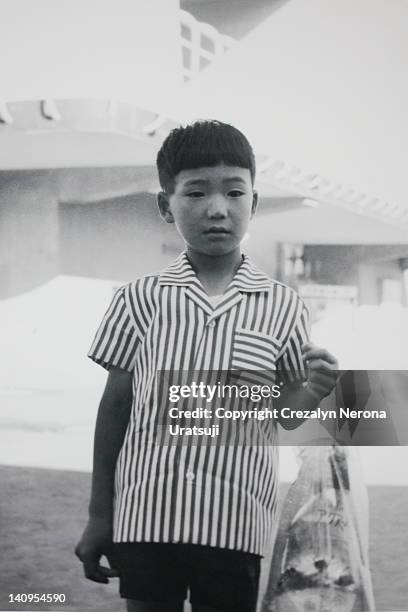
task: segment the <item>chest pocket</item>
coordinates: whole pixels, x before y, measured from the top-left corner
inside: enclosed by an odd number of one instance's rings
[[[246,379],[263,384],[269,384],[275,380],[275,376],[277,357],[282,345],[270,336],[259,332],[241,328],[237,328],[235,334],[232,352],[231,369],[239,371],[235,375],[242,382]]]

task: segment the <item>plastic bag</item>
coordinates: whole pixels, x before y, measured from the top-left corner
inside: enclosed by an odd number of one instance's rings
[[[290,488],[283,504],[272,557],[269,579],[262,605],[262,612],[373,612],[375,608],[368,559],[368,502],[366,489],[361,476],[358,459],[354,448],[338,446],[311,446],[299,448],[300,468],[297,478]]]

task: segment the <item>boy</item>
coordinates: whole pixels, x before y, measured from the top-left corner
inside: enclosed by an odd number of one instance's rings
[[[100,557],[106,553],[120,577],[120,590],[130,612],[162,611],[181,612],[188,588],[194,612],[255,611],[260,561],[276,508],[276,445],[251,446],[182,446],[176,453],[174,445],[161,446],[155,443],[154,416],[157,411],[153,390],[157,370],[262,370],[287,381],[280,398],[284,405],[312,409],[333,388],[336,361],[330,354],[307,343],[307,311],[296,292],[270,279],[241,253],[240,245],[259,200],[254,188],[255,166],[253,151],[245,136],[232,126],[215,121],[204,121],[173,130],[163,143],[156,160],[162,190],[157,197],[160,213],[165,222],[175,224],[186,245],[185,252],[159,275],[149,275],[118,290],[100,326],[89,356],[110,371],[100,406],[95,431],[94,464],[89,522],[76,550],[88,579],[105,583],[116,571],[99,566]],[[308,363],[308,378],[304,369],[304,360]]]

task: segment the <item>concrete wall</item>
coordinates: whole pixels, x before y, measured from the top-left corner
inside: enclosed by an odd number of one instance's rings
[[[401,284],[401,297],[404,302],[404,289],[403,276],[399,260],[408,254],[408,245],[370,245],[366,246],[324,245],[317,246],[305,246],[304,255],[311,265],[311,280],[323,284],[332,284],[355,285],[359,291],[359,304],[379,304],[383,299],[383,281],[395,281]]]
[[[60,204],[60,233],[61,273],[65,274],[105,279],[130,280],[150,272],[157,272],[169,263],[182,249],[183,245],[173,226],[166,224],[160,219],[154,196],[150,194],[138,194],[134,196],[108,200],[91,204]]]
[[[159,216],[154,195],[142,191],[154,181],[154,168],[87,168],[30,171],[0,172],[0,298],[6,298],[27,291],[60,274],[80,276],[121,281],[159,270],[168,264],[184,248],[174,226],[163,223]],[[272,240],[267,218],[250,226],[250,239],[242,246],[270,276],[276,276],[276,243]]]
[[[59,273],[59,235],[58,208],[56,204],[55,185],[51,178],[51,172],[44,172],[40,177],[34,173],[20,173],[17,181],[14,173],[0,173],[0,299],[24,292],[52,278]]]
[[[154,168],[100,168],[96,169],[70,169],[39,171],[0,172],[0,298],[5,298],[25,292],[60,274],[123,281],[151,272],[156,272],[169,263],[184,247],[174,227],[164,223],[159,217],[154,195],[145,191],[154,179]],[[381,301],[384,280],[403,282],[399,259],[408,256],[408,246],[358,246],[322,245],[305,247],[305,256],[311,263],[311,280],[318,283],[355,285],[359,288],[361,304],[375,304]],[[274,221],[277,215],[266,215],[254,219],[249,228],[249,239],[243,243],[243,250],[253,257],[256,263],[273,277],[280,277],[280,263]]]
[[[41,171],[0,172],[0,298],[7,298],[30,290],[60,274],[124,280],[162,268],[181,250],[182,244],[173,226],[166,225],[159,217],[154,196],[149,193],[137,193],[151,182],[152,169],[115,168],[111,169],[76,169]]]

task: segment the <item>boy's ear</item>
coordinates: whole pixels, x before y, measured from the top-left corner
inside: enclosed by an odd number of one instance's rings
[[[162,219],[168,223],[174,223],[174,218],[172,213],[170,209],[170,205],[169,198],[168,194],[161,190],[157,195],[157,202]]]
[[[254,190],[253,193],[253,197],[251,211],[251,219],[255,214],[258,206],[259,200],[259,196],[258,192]]]

